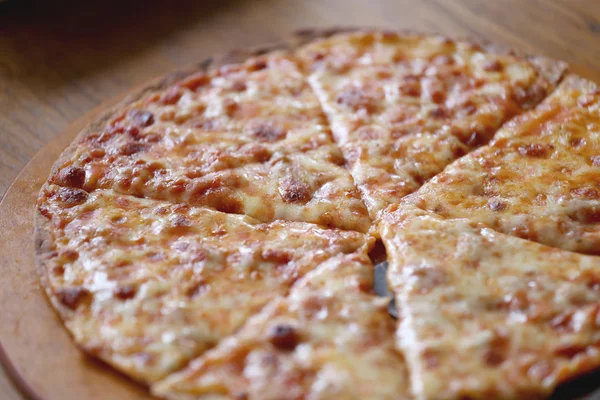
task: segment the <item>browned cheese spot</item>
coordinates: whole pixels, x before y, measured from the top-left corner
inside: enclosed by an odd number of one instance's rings
[[[258,139],[258,140],[271,142],[279,140],[285,137],[286,133],[284,129],[271,125],[273,124],[263,123],[250,127],[249,131],[250,135]]]
[[[182,92],[180,88],[176,86],[169,88],[166,92],[161,95],[160,99],[160,103],[167,105],[171,105],[177,103],[181,97],[182,96]]]
[[[59,180],[61,184],[68,187],[77,188],[82,188],[85,183],[86,174],[83,168],[74,166],[69,166],[61,171],[59,175]]]
[[[79,257],[79,253],[75,250],[71,249],[65,249],[59,252],[59,256],[64,260],[68,262],[72,262],[76,261]]]
[[[60,188],[58,194],[60,199],[67,207],[71,207],[82,204],[86,202],[88,198],[88,193],[83,190],[79,189],[69,188]]]
[[[584,187],[580,188],[572,189],[571,193],[575,196],[586,199],[590,199],[595,200],[600,199],[600,192],[597,188],[589,187]]]
[[[287,264],[293,259],[293,255],[288,251],[284,250],[272,249],[263,250],[261,255],[263,259],[268,262],[272,262],[278,264]]]
[[[506,356],[509,349],[510,342],[507,334],[500,333],[496,332],[493,338],[490,342],[488,347],[484,353],[484,360],[486,364],[493,367],[497,366],[501,364],[506,360]]]
[[[267,64],[266,61],[262,60],[256,60],[249,66],[250,71],[259,71],[267,68]]]
[[[207,283],[203,281],[199,281],[194,283],[188,287],[186,291],[186,295],[189,297],[194,297],[199,296],[207,292],[210,288],[210,287]]]
[[[143,110],[133,110],[128,113],[130,117],[136,126],[141,127],[147,127],[153,124],[155,120],[154,116],[151,112]]]
[[[299,337],[296,328],[290,325],[285,325],[281,324],[274,327],[271,331],[269,335],[269,342],[279,349],[281,350],[290,351],[295,349],[299,342]]]
[[[58,290],[56,294],[58,299],[63,305],[72,310],[76,310],[78,306],[87,302],[91,300],[91,294],[88,289],[81,287],[72,287]]]
[[[551,153],[554,148],[554,146],[547,144],[543,144],[533,143],[528,145],[518,147],[519,153],[523,156],[535,158],[547,158]]]
[[[578,355],[587,351],[589,346],[583,345],[572,344],[574,345],[565,345],[561,346],[554,351],[557,356],[566,358],[571,359],[575,358]]]
[[[209,83],[210,79],[208,75],[202,72],[192,75],[181,82],[180,86],[187,88],[194,91],[200,87],[205,85]]]
[[[450,112],[446,107],[442,106],[438,106],[434,108],[429,112],[429,116],[436,119],[444,119],[449,117],[451,113]]]
[[[142,143],[132,142],[127,142],[121,149],[121,153],[124,155],[131,155],[147,150],[148,146],[148,145]]]
[[[498,60],[489,60],[483,64],[483,69],[488,72],[499,72],[503,71],[504,67],[502,63]]]
[[[239,80],[234,82],[233,83],[231,87],[233,91],[240,92],[245,91],[247,88],[246,82]]]
[[[115,297],[122,300],[126,300],[130,299],[134,297],[137,291],[135,287],[131,285],[123,285],[125,286],[120,286],[115,289],[114,292]]]
[[[289,177],[282,180],[279,185],[279,191],[281,196],[286,202],[291,203],[304,203],[308,202],[311,198],[311,191],[309,185],[302,181],[293,177]]]

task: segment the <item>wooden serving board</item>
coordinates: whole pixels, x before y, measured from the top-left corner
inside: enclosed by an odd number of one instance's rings
[[[96,108],[78,120],[40,151],[22,171],[9,189],[0,205],[0,231],[2,235],[0,242],[0,348],[0,360],[13,381],[26,398],[38,400],[103,400],[108,399],[131,400],[152,399],[146,389],[98,361],[85,356],[76,346],[49,304],[40,286],[34,258],[33,223],[35,201],[42,183],[46,180],[51,167],[62,151],[84,127],[104,110],[124,99],[129,94],[140,90],[137,88]],[[571,68],[581,75],[600,82],[600,73],[582,67]]]

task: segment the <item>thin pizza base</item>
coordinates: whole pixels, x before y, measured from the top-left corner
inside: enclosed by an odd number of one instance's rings
[[[248,217],[221,213],[213,210],[126,196],[107,190],[98,190],[89,194],[81,190],[48,185],[43,190],[46,199],[40,206],[38,225],[39,266],[46,292],[78,344],[86,351],[104,360],[139,381],[148,383],[161,379],[239,328],[247,318],[257,312],[274,297],[286,294],[294,282],[320,263],[340,253],[351,253],[361,249],[368,251],[371,239],[357,232],[325,229],[312,224],[280,221],[261,223]]]
[[[343,166],[343,158],[329,131],[318,101],[290,54],[283,51],[273,51],[234,65],[214,66],[124,105],[113,113],[104,124],[89,130],[76,140],[72,150],[60,160],[50,177],[51,183],[88,190],[111,189],[124,194],[214,208],[220,211],[248,215],[266,222],[278,219],[300,221],[366,232],[372,223],[350,175]]]
[[[254,56],[269,54],[275,51],[286,51],[322,38],[330,37],[334,34],[350,30],[337,29],[320,31],[310,30],[302,32],[284,44],[277,44],[267,48],[250,51],[238,51],[223,57],[208,61],[191,71],[173,75],[151,87],[144,90],[139,94],[130,98],[120,105],[116,107],[79,135],[78,139],[70,146],[56,163],[53,169],[52,175],[60,176],[60,168],[67,164],[77,150],[77,143],[82,139],[105,126],[107,122],[121,111],[145,96],[164,90],[185,77],[193,77],[198,70],[202,70],[206,71],[210,68],[215,68],[232,63],[241,63]],[[77,338],[83,346],[85,351],[105,359],[135,378],[147,384],[162,379],[172,371],[177,370],[183,366],[188,360],[197,356],[209,347],[213,345],[227,335],[231,334],[236,330],[232,328],[205,346],[200,346],[187,353],[177,361],[173,363],[167,368],[148,369],[144,364],[146,361],[146,357],[141,357],[141,363],[137,359],[133,361],[116,357],[112,357],[111,353],[101,353],[94,347],[88,347]],[[57,255],[53,254],[55,244],[55,240],[52,235],[52,230],[49,226],[46,218],[38,215],[36,223],[37,237],[36,246],[38,263],[42,277],[42,281],[45,287],[47,292],[64,320],[67,321],[72,317],[73,310],[64,307],[63,301],[58,301],[49,277],[49,260]],[[364,204],[362,210],[356,209],[349,214],[349,210],[339,210],[343,213],[329,216],[323,220],[312,220],[304,214],[300,206],[297,211],[289,213],[278,214],[268,217],[273,219],[286,218],[314,222],[330,226],[340,226],[343,228],[365,231],[368,227],[368,223],[365,224]],[[173,398],[179,398],[177,393],[180,389],[184,391],[189,390],[194,391],[194,379],[198,378],[195,374],[194,369],[197,363],[193,363],[188,371],[180,374],[173,375],[173,377],[157,387],[157,393],[172,393]],[[283,298],[282,300],[278,300],[266,308],[263,312],[258,314],[252,321],[258,321],[250,323],[240,331],[240,335],[248,335],[250,342],[256,343],[256,337],[261,325],[265,323],[264,319],[275,315],[273,310],[283,304],[285,309],[285,305],[288,298]],[[398,358],[393,357],[394,361],[390,363],[398,373],[398,381],[395,381],[389,385],[396,385],[398,394],[401,398],[410,397],[406,388],[408,385],[405,378],[406,370],[402,357]],[[541,57],[532,59],[540,64],[542,73],[554,76],[557,81],[560,77],[565,67],[563,63],[554,63],[544,58]],[[390,321],[379,301],[370,295],[370,300],[365,299],[364,304],[357,304],[357,307],[364,305],[367,309],[369,304],[373,306],[373,318],[388,325]],[[365,377],[357,378],[357,382],[364,382],[363,390],[358,391],[367,396],[375,394],[366,382],[371,382]],[[579,364],[570,364],[573,368],[571,375],[576,375],[582,371],[589,369],[590,364],[583,362]],[[340,398],[351,398],[355,395],[349,387],[349,381],[340,386],[347,391],[338,393]],[[337,300],[351,304],[363,298],[363,292],[360,296],[346,298],[340,294]],[[485,44],[484,46],[487,52],[497,52],[504,55],[507,51],[505,49],[501,49]],[[275,291],[267,296],[270,299],[278,295],[285,295],[287,288],[285,290]],[[381,398],[389,398],[394,396],[390,393],[386,393],[382,392],[376,394]],[[363,243],[365,246],[362,251],[368,251],[371,241],[364,238]],[[298,285],[298,293],[306,292],[306,287],[311,285]],[[382,370],[387,379],[393,381],[393,376],[387,371]],[[240,142],[235,139],[230,143],[234,146],[239,144],[244,145],[249,144],[245,142]],[[354,220],[348,222],[346,219],[352,219],[358,215],[362,220],[358,223]],[[213,351],[205,354],[216,354],[219,358],[219,347]],[[392,347],[388,341],[382,340],[386,343],[384,347],[390,349]],[[284,392],[277,392],[277,387],[274,387],[275,397]],[[384,202],[372,209],[378,209],[386,205]],[[316,321],[315,331],[320,330],[320,325]],[[339,349],[330,353],[333,359]],[[446,156],[447,160],[443,162],[444,165],[452,160]],[[549,384],[548,388],[560,380],[558,379]],[[268,383],[257,381],[257,384],[269,385]],[[375,217],[378,212],[372,212],[370,216]],[[264,345],[264,341],[258,340],[260,346]],[[198,361],[197,365],[204,365],[203,361]],[[386,359],[386,355],[380,355],[382,360]],[[319,263],[315,261],[311,266],[314,267]],[[331,277],[332,284],[337,277]],[[312,227],[311,229],[323,229],[320,227]],[[258,312],[260,307],[250,313]],[[233,385],[238,388],[239,381]],[[216,371],[216,377],[222,372]],[[232,382],[239,378],[232,377]],[[189,398],[196,398],[194,393]],[[224,347],[227,340],[221,343]],[[259,220],[253,223],[260,224]],[[540,388],[535,388],[532,393],[534,392]],[[208,204],[214,206],[218,203]],[[327,395],[332,393],[324,391]],[[349,31],[361,31],[352,29]],[[125,298],[130,295],[124,294]],[[367,318],[360,321],[367,321]],[[242,174],[247,173],[242,170]],[[309,213],[309,215],[314,215],[314,213]],[[358,361],[361,356],[357,356]],[[186,379],[191,381],[186,383]],[[178,387],[179,382],[182,386]],[[404,194],[414,190],[412,189]],[[239,216],[242,219],[247,218]],[[287,311],[282,312],[285,315]],[[393,349],[389,352],[395,352]],[[251,155],[253,158],[256,154]],[[326,324],[322,327],[325,329]],[[270,223],[276,225],[278,223]],[[417,392],[421,389],[417,388]],[[183,398],[188,398],[183,395]],[[249,212],[245,210],[242,212]],[[204,358],[201,356],[200,360]],[[305,391],[309,389],[304,388]]]
[[[166,398],[179,400],[229,398],[242,398],[272,400],[307,398],[314,399],[410,399],[408,377],[403,358],[394,347],[394,323],[387,313],[387,299],[378,297],[372,291],[373,267],[368,257],[363,254],[352,254],[332,258],[309,273],[293,287],[288,297],[276,300],[249,321],[240,332],[222,342],[214,349],[192,362],[188,368],[153,387],[153,392]]]
[[[380,230],[390,258],[388,278],[402,315],[397,334],[398,344],[404,351],[411,373],[413,391],[418,399],[497,398],[546,398],[561,383],[600,366],[600,323],[599,317],[600,303],[598,258],[549,247],[497,232],[481,224],[464,219],[444,219],[438,215],[410,205],[393,206],[382,219]]]
[[[600,246],[600,187],[600,89],[590,81],[571,75],[566,78],[553,94],[532,111],[516,118],[498,131],[493,142],[460,159],[404,200],[423,209],[433,211],[446,218],[463,218],[484,223],[498,231],[562,249],[590,254],[599,254]]]
[[[487,143],[502,124],[513,116],[534,106],[555,88],[566,68],[565,64],[540,57],[529,57],[499,47],[413,33],[398,36],[393,32],[368,31],[339,36],[309,44],[299,50],[300,58],[309,75],[309,79],[329,118],[333,133],[344,154],[348,167],[373,219],[388,205],[396,203],[443,169],[446,165],[477,147]]]

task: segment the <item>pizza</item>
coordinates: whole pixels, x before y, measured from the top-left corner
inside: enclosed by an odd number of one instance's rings
[[[501,232],[567,250],[600,255],[600,89],[593,83],[576,76],[568,76],[558,89],[533,111],[516,118],[501,129],[490,144],[460,159],[404,200],[425,209],[434,211],[447,218],[467,218],[484,223]]]
[[[600,366],[600,260],[597,256],[600,224],[597,192],[600,181],[599,167],[594,163],[600,152],[600,91],[596,85],[576,76],[567,76],[554,93],[533,110],[514,119],[499,131],[491,143],[461,158],[400,203],[389,207],[379,223],[390,264],[388,279],[403,319],[397,330],[398,346],[403,349],[412,375],[413,392],[419,399],[482,398],[542,398],[550,395],[557,385]]]
[[[534,106],[552,90],[564,71],[564,65],[539,57],[520,57],[512,52],[488,45],[483,45],[415,34],[400,35],[383,32],[358,32],[309,45],[301,50],[301,57],[310,73],[309,78],[331,122],[331,129],[345,157],[350,172],[373,219],[379,211],[417,189],[451,162],[475,148],[487,143],[502,124],[514,115]]]
[[[288,297],[275,300],[259,314],[250,319],[244,328],[192,363],[184,370],[156,386],[155,393],[175,399],[218,398],[258,398],[270,400],[308,398],[313,399],[410,399],[408,377],[403,357],[394,347],[394,324],[387,312],[387,300],[372,293],[372,266],[368,257],[360,254],[348,254],[328,260],[309,273],[293,286]]]
[[[408,362],[415,397],[425,399],[502,399],[543,398],[550,395],[558,384],[600,366],[600,302],[598,258],[562,250],[498,232],[483,224],[465,219],[446,219],[436,214],[408,205],[394,207],[382,220],[382,232],[390,259],[389,279],[402,317],[396,336]]]
[[[334,143],[318,101],[296,64],[288,56],[276,52],[268,56],[253,58],[240,65],[227,65],[204,72],[198,72],[165,87],[160,93],[151,93],[122,107],[80,137],[55,166],[50,181],[55,184],[87,190],[108,189],[135,196],[210,207],[224,212],[248,215],[266,222],[278,219],[310,222],[346,229],[365,231],[370,227],[370,219],[348,172],[343,166],[344,160],[340,150]]]
[[[258,311],[275,295],[284,295],[295,281],[323,260],[367,247],[370,239],[359,232],[324,229],[312,224],[283,221],[263,223],[249,217],[224,213],[206,208],[148,200],[104,190],[90,192],[50,185],[43,189],[46,201],[39,209],[47,220],[44,226],[53,242],[52,249],[41,255],[47,268],[44,272],[48,294],[66,321],[66,325],[80,346],[144,383],[156,381],[239,328],[248,316]]]
[[[365,29],[303,31],[283,43],[256,50],[236,51],[160,80],[110,110],[81,132],[55,163],[38,196],[36,220],[37,262],[45,292],[79,348],[148,387],[151,395],[168,399],[490,399],[548,397],[560,383],[600,367],[600,277],[597,273],[600,211],[600,91],[594,83],[568,73],[565,63],[480,42],[413,33]],[[389,298],[376,294],[373,282],[374,264],[387,257],[389,288],[398,305],[398,321],[388,314]]]

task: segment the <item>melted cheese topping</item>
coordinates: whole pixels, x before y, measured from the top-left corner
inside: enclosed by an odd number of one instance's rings
[[[380,230],[390,258],[388,278],[397,300],[402,319],[397,332],[398,344],[404,351],[411,373],[413,390],[419,399],[496,398],[539,398],[548,396],[558,384],[600,366],[600,274],[597,257],[587,256],[552,248],[496,232],[484,226],[462,219],[444,220],[439,216],[407,204],[393,207],[382,218]]]
[[[447,218],[467,218],[485,223],[499,231],[563,249],[600,255],[600,90],[589,82],[577,77],[569,77],[550,97],[534,110],[517,118],[500,131],[491,144],[458,160],[412,195],[406,201],[428,210],[432,210]]]
[[[101,190],[89,194],[79,189],[65,188],[49,185],[44,190],[40,210],[49,221],[54,241],[54,250],[45,261],[48,270],[49,296],[67,317],[66,325],[82,347],[139,380],[152,383],[232,333],[251,315],[257,312],[273,297],[286,294],[293,282],[324,260],[340,253],[352,253],[369,242],[365,236],[356,232],[321,229],[314,225],[296,222],[260,223],[252,218],[225,214],[207,209],[145,200]]]
[[[476,147],[488,142],[503,123],[516,114],[535,105],[551,91],[562,72],[563,66],[557,64],[552,72],[543,71],[546,67],[515,56],[489,53],[478,46],[443,38],[375,32],[340,35],[311,44],[300,50],[300,56],[310,73],[310,80],[330,120],[334,136],[340,144],[352,175],[373,218],[387,205],[399,202],[401,198],[417,189],[451,162]]]
[[[212,72],[194,75],[158,93],[149,94],[115,115],[99,130],[85,135],[74,146],[74,154],[56,170],[51,179],[52,183],[91,191],[98,188],[111,189],[126,194],[194,205],[206,205],[221,211],[248,215],[266,222],[281,219],[302,221],[366,232],[370,225],[370,219],[348,172],[342,167],[343,157],[333,141],[319,102],[293,60],[287,55],[278,53],[249,60],[246,64],[226,66]]]
[[[153,387],[156,394],[171,399],[201,399],[236,398],[270,400],[293,399],[410,399],[406,368],[402,356],[395,350],[393,338],[394,322],[387,313],[386,300],[372,295],[372,265],[366,255],[354,254],[331,259],[308,274],[293,287],[289,296],[274,302],[262,312],[248,321],[239,333],[225,340],[218,346],[190,364],[188,368]]]
[[[420,399],[546,397],[557,384],[600,365],[600,275],[596,270],[599,259],[563,250],[597,253],[599,245],[600,94],[594,85],[573,76],[534,111],[520,115],[495,133],[507,120],[535,106],[553,90],[566,66],[539,58],[527,58],[445,38],[379,32],[344,33],[309,44],[294,52],[269,54],[191,76],[122,107],[102,125],[80,137],[55,167],[40,195],[38,210],[48,222],[39,226],[47,236],[40,257],[46,273],[48,294],[77,342],[85,351],[102,359],[170,399],[411,399],[410,389]],[[361,232],[379,229],[390,257],[389,279],[403,318],[397,328],[387,313],[386,301],[372,294],[372,265],[366,255],[374,240]],[[448,168],[414,195],[404,198],[450,164]],[[492,144],[453,162],[493,138]]]

